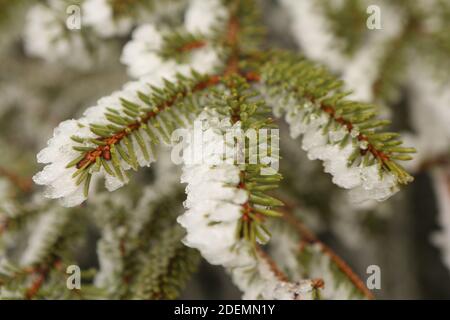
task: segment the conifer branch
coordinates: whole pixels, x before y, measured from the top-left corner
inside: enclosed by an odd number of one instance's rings
[[[289,211],[292,209],[286,206],[286,210],[283,211],[283,219],[288,223],[295,227],[295,228],[299,233],[301,237],[301,242],[299,248],[300,251],[303,250],[305,243],[312,244],[318,244],[320,247],[323,253],[327,255],[346,276],[354,285],[365,297],[369,299],[374,299],[373,295],[367,288],[364,283],[348,265],[345,261],[336,254],[333,250],[323,243],[303,224]]]
[[[116,132],[110,136],[101,136],[97,139],[99,146],[92,150],[87,152],[80,161],[75,164],[78,169],[82,168],[87,169],[93,164],[97,162],[97,158],[101,158],[107,161],[111,161],[111,149],[114,145],[118,145],[122,140],[131,135],[141,128],[148,125],[149,121],[155,118],[158,114],[166,109],[170,108],[188,95],[205,89],[217,84],[219,79],[216,75],[199,80],[191,89],[186,88],[174,89],[175,85],[168,83],[170,94],[167,98],[161,99],[158,94],[153,97],[142,95],[140,99],[147,103],[153,98],[157,101],[162,100],[152,108],[152,110],[145,113],[137,120],[128,124],[122,123],[127,125],[125,128]],[[130,113],[138,112],[141,107],[123,99],[122,102],[124,108],[129,110]],[[98,127],[92,126],[91,131],[104,134],[110,131],[108,127]],[[111,115],[111,122],[115,123],[120,125],[120,120]]]
[[[284,52],[274,52],[270,55],[269,62],[262,66],[262,72],[269,89],[276,92],[284,91],[287,96],[293,95],[300,100],[305,99],[329,115],[330,119],[325,129],[330,128],[334,122],[346,128],[348,133],[338,141],[345,144],[350,137],[357,139],[363,145],[358,152],[360,156],[365,157],[364,164],[373,164],[375,160],[383,168],[394,173],[401,184],[406,184],[413,179],[395,160],[411,160],[408,154],[416,151],[412,148],[398,147],[402,143],[396,139],[397,133],[378,133],[376,129],[386,126],[389,122],[376,119],[376,111],[372,105],[343,99],[349,94],[338,90],[343,84],[325,71],[294,55]],[[351,165],[357,159],[358,154],[354,154],[349,160]],[[372,159],[367,158],[368,154],[372,154]]]

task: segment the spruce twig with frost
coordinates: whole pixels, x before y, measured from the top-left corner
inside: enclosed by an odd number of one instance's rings
[[[450,98],[448,70],[450,51],[450,41],[447,35],[449,27],[450,2],[444,0],[422,1],[358,1],[348,0],[337,2],[317,0],[281,0],[282,5],[290,12],[290,25],[296,41],[308,58],[320,61],[332,69],[340,72],[347,88],[353,91],[352,98],[381,104],[388,117],[395,118],[399,104],[408,100],[407,107],[408,119],[400,121],[407,131],[404,134],[405,140],[414,145],[418,152],[414,159],[407,164],[407,169],[414,173],[427,173],[435,180],[437,203],[446,203],[447,192],[440,192],[442,183],[448,174],[448,165],[450,157],[450,117],[449,110]],[[369,30],[367,27],[368,7],[378,9],[376,18],[380,22],[379,29]],[[439,205],[439,221],[444,231],[449,228],[448,223],[449,210]],[[448,247],[440,240],[443,253],[443,261],[447,261]],[[345,23],[352,16],[352,23]],[[436,177],[438,171],[443,177]],[[301,32],[307,28],[309,32]]]

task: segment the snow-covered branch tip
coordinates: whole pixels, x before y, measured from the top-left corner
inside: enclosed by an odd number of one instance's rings
[[[178,74],[174,77],[180,80],[176,84],[168,80],[161,81],[159,78],[129,83],[124,89],[99,100],[97,105],[86,110],[83,117],[78,120],[67,120],[59,125],[47,147],[38,154],[38,161],[49,164],[33,178],[36,183],[47,185],[46,196],[53,198],[63,198],[64,205],[73,206],[82,203],[87,197],[92,176],[105,176],[108,190],[113,191],[128,181],[127,170],[150,165],[155,159],[154,146],[159,143],[170,144],[171,132],[177,127],[187,126],[198,111],[198,100],[203,89],[218,82],[217,77],[206,77],[194,72],[191,79]],[[154,85],[162,82],[163,86],[159,88]]]
[[[389,124],[388,120],[377,119],[378,112],[376,106],[345,99],[349,92],[341,91],[342,83],[327,71],[293,54],[284,52],[274,52],[268,55],[268,61],[261,67],[261,91],[270,102],[277,117],[285,114],[293,138],[303,135],[302,146],[311,160],[318,159],[322,160],[326,171],[333,175],[333,182],[339,186],[350,190],[350,197],[356,202],[363,202],[371,199],[381,201],[388,198],[399,190],[399,185],[410,183],[413,179],[397,161],[405,161],[413,159],[410,154],[415,152],[414,148],[402,147],[397,133],[389,132],[380,132],[379,129]]]

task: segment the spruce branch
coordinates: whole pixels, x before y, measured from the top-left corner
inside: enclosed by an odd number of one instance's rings
[[[296,137],[302,133],[313,135],[317,132],[324,140],[325,146],[322,150],[321,145],[309,145],[305,137],[303,143],[304,149],[310,151],[310,159],[318,158],[330,163],[328,171],[333,174],[337,184],[350,189],[359,185],[358,181],[351,182],[350,178],[343,177],[344,181],[339,181],[338,173],[332,166],[333,157],[330,153],[333,147],[335,152],[340,149],[346,153],[347,168],[377,168],[381,177],[385,181],[387,189],[395,188],[395,184],[406,184],[414,180],[395,160],[409,160],[413,158],[408,154],[416,151],[412,148],[401,147],[402,142],[397,139],[398,133],[380,132],[379,128],[386,126],[389,122],[384,120],[377,120],[377,109],[371,104],[357,102],[345,99],[348,93],[341,90],[342,83],[325,70],[291,53],[279,51],[269,54],[268,62],[261,64],[262,92],[269,98],[276,107],[274,112],[280,116],[283,111],[288,113],[287,119],[291,126],[291,136]],[[394,176],[395,182],[388,182],[390,174]],[[360,194],[363,198],[372,196]],[[327,152],[327,144],[331,146]],[[366,189],[374,188],[367,185]],[[381,200],[386,196],[381,194]],[[354,173],[349,171],[349,175]]]
[[[2,298],[27,299],[37,299],[54,297],[61,298],[65,297],[73,298],[72,293],[66,289],[66,274],[63,265],[69,265],[75,263],[74,255],[83,236],[84,224],[79,212],[75,210],[63,210],[58,206],[44,201],[39,206],[33,203],[20,206],[16,212],[1,215],[1,232],[0,255],[1,259],[0,274],[0,288]],[[8,252],[26,235],[25,247],[10,258]],[[80,223],[75,225],[70,222],[74,214],[78,214]]]
[[[200,257],[195,250],[185,247],[180,241],[184,234],[183,230],[176,224],[174,227],[165,229],[160,236],[160,240],[152,246],[148,257],[136,278],[135,292],[134,297],[144,299],[176,299],[184,287],[192,272],[196,270]]]

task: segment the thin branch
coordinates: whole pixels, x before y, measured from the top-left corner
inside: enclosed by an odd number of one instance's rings
[[[143,117],[141,119],[130,124],[124,129],[109,137],[98,139],[105,143],[105,145],[100,145],[95,149],[86,153],[83,159],[77,163],[77,168],[83,168],[95,163],[97,158],[101,157],[107,160],[111,160],[111,146],[119,143],[124,138],[140,128],[145,123],[156,116],[160,112],[172,106],[180,97],[185,97],[189,92],[186,90],[173,96],[156,107],[157,111],[150,111]],[[220,76],[210,76],[205,80],[198,83],[192,90],[193,92],[200,91],[208,87],[218,84],[220,80]]]
[[[18,176],[18,175],[3,167],[0,167],[0,175],[5,177],[18,188],[22,191],[26,193],[30,192],[32,188],[32,180],[28,178],[23,178]]]
[[[32,283],[30,287],[26,290],[25,294],[25,298],[29,300],[33,299],[36,295],[42,286],[44,282],[49,271],[49,269],[48,268],[36,271],[37,276]]]
[[[203,48],[208,43],[204,40],[194,40],[194,41],[187,43],[180,47],[177,51],[182,52],[183,52],[194,51],[192,50]]]
[[[262,259],[268,264],[271,270],[280,282],[288,282],[289,280],[286,274],[282,271],[281,270],[274,260],[264,251],[258,246],[256,244],[255,249],[256,247],[256,252],[260,257]],[[314,289],[318,289],[323,288],[325,283],[324,283],[323,279],[319,278],[315,278],[317,279],[311,279],[311,284]]]
[[[25,293],[25,298],[29,300],[34,298],[37,294],[41,288],[48,276],[51,271],[55,269],[56,270],[61,271],[62,267],[62,262],[60,258],[54,256],[48,264],[38,266],[27,270],[26,272],[37,276],[32,283],[30,287],[29,286]]]
[[[230,19],[229,19],[226,36],[226,44],[231,48],[231,53],[229,57],[227,62],[227,66],[225,71],[225,75],[229,75],[234,74],[238,72],[239,56],[240,50],[238,42],[238,34],[240,26],[239,21],[235,14],[234,10],[232,10]]]
[[[267,262],[271,270],[275,275],[279,281],[283,282],[287,282],[288,278],[286,274],[281,271],[281,270],[272,258],[264,251],[257,245],[255,245],[256,252],[260,257],[262,259]]]
[[[311,244],[318,244],[324,254],[326,254],[347,277],[360,292],[369,299],[374,299],[374,296],[371,291],[367,288],[362,280],[358,276],[343,259],[338,256],[332,249],[322,242],[316,237],[312,231],[311,231],[292,214],[292,210],[296,207],[292,204],[287,201],[284,201],[286,205],[286,209],[283,212],[283,219],[295,228],[301,236],[302,242],[299,247],[302,248],[305,242]]]
[[[444,153],[439,155],[432,158],[427,159],[422,162],[419,167],[418,172],[423,172],[433,168],[437,166],[439,167],[441,166],[445,166],[450,164],[450,154],[448,153]]]

